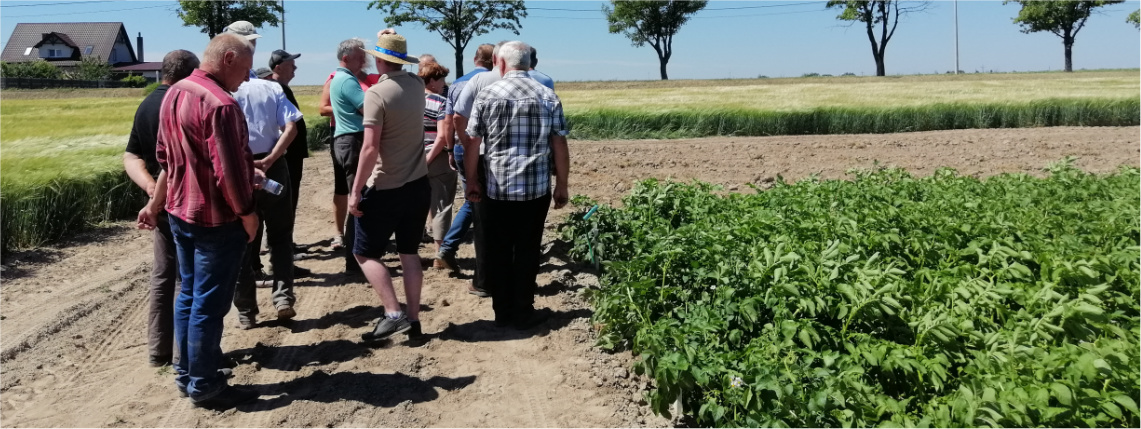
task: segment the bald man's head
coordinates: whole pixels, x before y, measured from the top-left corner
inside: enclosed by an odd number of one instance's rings
[[[206,49],[201,67],[205,71],[213,75],[223,84],[223,88],[233,93],[244,82],[248,79],[249,73],[253,60],[253,45],[243,37],[235,34],[225,33],[216,36],[211,40]]]

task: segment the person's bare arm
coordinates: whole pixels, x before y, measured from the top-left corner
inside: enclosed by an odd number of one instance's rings
[[[479,145],[482,139],[475,137],[471,137],[466,131],[469,119],[457,113],[454,117],[454,121],[458,135],[464,149],[464,155],[463,159],[466,181],[466,196],[469,201],[476,203],[480,202],[482,192],[482,188],[478,180]]]
[[[132,181],[150,196],[154,195],[156,185],[156,181],[147,170],[145,161],[134,153],[128,152],[124,152],[123,159],[124,169]]]
[[[550,138],[550,144],[554,155],[556,183],[553,191],[554,208],[557,209],[564,207],[569,200],[568,183],[567,184],[569,169],[569,151],[566,136],[555,135]]]
[[[333,117],[333,109],[331,105],[330,86],[332,81],[330,78],[324,85],[321,94],[319,105],[319,112],[320,116]]]
[[[137,220],[137,227],[140,229],[153,230],[157,224],[158,215],[164,208],[166,196],[167,180],[167,174],[164,169],[159,175],[151,193],[151,197],[147,204],[140,210]],[[147,177],[150,177],[148,173]]]
[[[362,146],[358,162],[358,166],[352,188],[348,199],[349,211],[352,215],[359,217],[364,214],[358,208],[362,195],[362,190],[366,187],[368,179],[372,172],[376,164],[379,153],[381,130],[380,125],[366,125],[364,131]]]
[[[284,128],[282,133],[271,152],[263,159],[254,161],[255,167],[263,171],[267,171],[273,164],[285,154],[289,146],[291,145],[297,134],[296,122],[288,122]]]
[[[443,133],[438,131],[436,138],[431,149],[426,157],[426,163],[431,164],[441,153],[445,153],[446,144]],[[440,123],[444,122],[441,119]]]

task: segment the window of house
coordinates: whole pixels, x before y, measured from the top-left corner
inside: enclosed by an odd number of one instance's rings
[[[24,53],[25,56],[30,55],[33,50],[33,47],[27,47]]]
[[[93,50],[93,46],[89,45],[85,47],[84,51],[84,55],[91,55],[91,54]]]
[[[48,56],[51,57],[62,57],[63,55],[62,50],[58,49],[49,49],[48,52]]]
[[[112,50],[110,56],[110,62],[113,63],[117,62],[117,52],[116,50]]]

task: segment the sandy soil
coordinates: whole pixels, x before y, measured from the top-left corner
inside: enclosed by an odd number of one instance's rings
[[[558,426],[665,426],[671,422],[651,414],[641,397],[649,382],[626,371],[634,358],[629,352],[607,354],[594,349],[589,307],[579,296],[597,280],[550,246],[539,281],[538,305],[557,310],[556,317],[538,330],[521,334],[493,328],[490,302],[465,293],[466,279],[428,268],[425,279],[423,324],[432,338],[424,344],[392,343],[373,348],[360,344],[359,337],[380,314],[378,297],[362,283],[345,282],[340,259],[331,255],[327,247],[332,228],[328,209],[332,169],[327,153],[318,153],[307,162],[296,241],[312,246],[310,256],[297,263],[316,273],[298,282],[298,318],[288,325],[268,321],[252,331],[238,331],[234,312],[227,316],[223,349],[239,363],[233,383],[255,387],[263,396],[258,402],[220,413],[195,408],[176,394],[169,368],[157,369],[146,366],[145,309],[151,238],[124,221],[92,232],[60,246],[16,253],[4,261],[0,306],[0,418],[3,426],[212,426],[233,427],[364,426],[535,427]],[[926,175],[943,165],[980,177],[1006,172],[1040,173],[1044,165],[1070,155],[1086,171],[1109,172],[1121,165],[1139,166],[1139,127],[945,131],[912,134],[699,139],[663,141],[572,141],[572,192],[616,204],[637,180],[650,177],[703,180],[752,193],[744,184],[766,184],[779,175],[790,181],[815,174],[825,178],[843,178],[847,169],[872,167],[876,161]],[[473,262],[471,244],[463,245],[459,257],[469,276]],[[548,245],[566,208],[548,216]],[[263,317],[271,313],[268,292],[259,289]],[[426,264],[432,252],[426,245],[420,250]]]

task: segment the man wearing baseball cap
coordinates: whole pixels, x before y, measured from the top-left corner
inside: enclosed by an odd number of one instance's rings
[[[290,145],[284,157],[288,168],[293,192],[292,207],[295,217],[299,200],[299,187],[301,182],[304,159],[309,156],[307,144],[307,130],[305,120],[301,119],[296,122],[297,133],[294,144]],[[301,54],[291,54],[281,49],[272,51],[269,62],[268,75],[261,78],[276,82],[280,85],[287,99],[300,110],[300,106],[289,84],[294,77],[297,67],[294,60],[298,58]],[[299,267],[294,266],[295,276],[300,277],[301,275],[297,273]],[[295,248],[295,252],[300,250]]]
[[[223,33],[229,33],[244,37],[248,41],[256,48],[256,39],[263,37],[256,32],[255,26],[251,23],[247,21],[236,21],[224,28]],[[255,71],[251,69],[249,73],[249,79],[257,79],[258,77]]]

